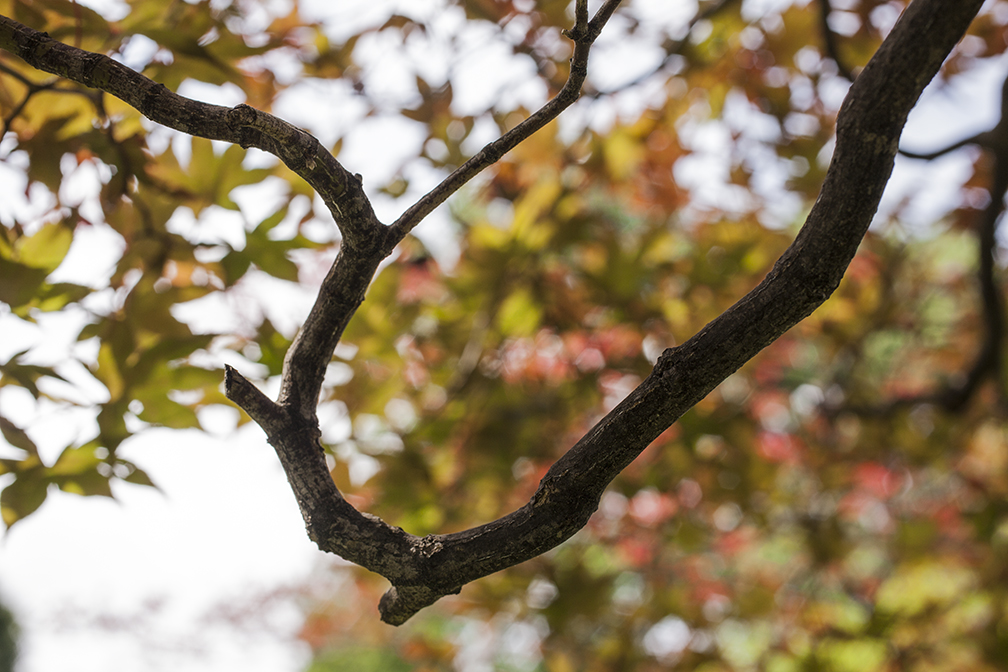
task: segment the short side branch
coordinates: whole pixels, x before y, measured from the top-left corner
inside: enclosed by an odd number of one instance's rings
[[[930,161],[945,155],[963,147],[971,145],[975,145],[986,148],[992,148],[992,140],[990,132],[983,132],[961,140],[940,149],[925,153],[909,151],[901,148],[899,152],[900,155],[910,159]]]

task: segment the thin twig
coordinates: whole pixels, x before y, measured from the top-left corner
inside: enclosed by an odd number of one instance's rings
[[[414,227],[439,205],[483,170],[497,161],[513,148],[554,119],[580,97],[581,88],[587,75],[587,64],[590,47],[615,9],[620,4],[620,0],[607,0],[591,21],[587,21],[587,2],[578,1],[576,26],[566,33],[575,43],[568,80],[558,94],[541,108],[495,141],[492,141],[403,213],[391,227],[391,234],[387,244],[393,246],[403,239]]]
[[[640,85],[664,70],[675,56],[679,55],[682,48],[688,40],[693,30],[700,22],[711,18],[731,4],[739,2],[741,0],[715,0],[699,11],[686,26],[683,37],[673,42],[665,49],[666,55],[658,65],[648,72],[639,76],[612,89],[600,90],[596,89],[585,93],[586,97],[592,98],[607,97],[621,92],[632,87]]]

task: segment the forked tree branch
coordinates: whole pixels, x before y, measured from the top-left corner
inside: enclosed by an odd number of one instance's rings
[[[565,34],[575,43],[569,79],[559,94],[538,111],[499,139],[490,143],[410,208],[390,227],[371,228],[375,235],[364,245],[349,246],[344,242],[337,259],[324,282],[315,305],[286,355],[279,403],[290,408],[307,422],[316,424],[315,413],[326,367],[349,320],[363,300],[365,291],[379,264],[420,220],[485,168],[498,160],[508,151],[552,120],[577,99],[581,84],[586,76],[588,51],[621,0],[607,0],[592,19],[588,21],[587,0],[577,0],[576,25]]]
[[[607,485],[663,431],[742,364],[814,310],[836,289],[872,218],[893,165],[899,137],[909,111],[982,4],[982,0],[914,0],[851,88],[838,116],[836,148],[822,190],[802,230],[763,282],[685,344],[663,352],[650,376],[549,469],[531,500],[518,510],[485,525],[454,534],[417,537],[350,506],[336,488],[326,466],[315,411],[324,368],[347,321],[360,302],[380,259],[427,213],[457,188],[451,176],[388,229],[378,228],[358,182],[303,132],[243,105],[233,110],[186,101],[109,59],[70,48],[0,16],[0,46],[18,54],[34,66],[114,93],[156,120],[189,133],[260,147],[276,154],[320,191],[344,228],[344,244],[313,309],[286,357],[280,399],[272,403],[234,370],[227,369],[226,392],[264,428],[285,469],[311,537],[320,547],[385,576],[393,585],[379,605],[383,620],[397,625],[442,596],[458,592],[464,584],[536,556],[564,541],[585,525]],[[608,0],[587,25],[586,1],[578,0],[576,25],[567,35],[576,42],[570,80],[583,80],[588,48],[619,1]],[[523,136],[508,134],[475,157],[466,175],[495,161]],[[552,101],[525,124],[525,137],[560,112],[571,92],[559,103]]]

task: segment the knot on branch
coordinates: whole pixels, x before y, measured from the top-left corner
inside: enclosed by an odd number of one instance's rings
[[[28,37],[27,43],[23,47],[26,53],[38,57],[44,56],[45,51],[37,51],[41,45],[47,44],[47,50],[52,48],[50,35],[44,31],[36,31],[33,29],[25,27],[26,29],[21,31],[22,36]]]
[[[428,535],[420,539],[411,547],[411,551],[425,559],[429,559],[442,550],[445,547],[438,535]]]
[[[678,358],[677,352],[682,346],[673,346],[665,349],[658,357],[653,368],[653,372],[660,380],[664,382],[668,380],[674,372],[675,368],[675,364]]]
[[[228,111],[227,116],[227,120],[230,125],[236,128],[248,126],[253,126],[257,116],[257,110],[246,104],[242,103],[235,106]]]
[[[314,170],[316,165],[315,158],[319,144],[314,137],[298,128],[274,116],[242,103],[232,108],[227,114],[229,123],[237,130],[245,128],[253,128],[272,140],[274,153],[282,159],[287,166],[299,174],[304,170]]]
[[[155,107],[159,100],[170,93],[165,85],[161,83],[153,83],[153,81],[151,86],[147,87],[142,100],[138,107],[139,111],[149,118],[154,119],[160,118],[160,115],[155,111]]]
[[[102,54],[86,52],[81,61],[80,70],[80,81],[88,87],[99,88],[107,81],[107,67],[102,67],[108,58]]]
[[[583,41],[587,41],[588,34],[587,27],[582,25],[577,25],[569,29],[565,29],[561,31],[562,34],[573,42],[578,43]]]

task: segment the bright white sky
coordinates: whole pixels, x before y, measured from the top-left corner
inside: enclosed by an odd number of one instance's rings
[[[315,567],[330,561],[310,543],[283,473],[261,431],[252,424],[235,431],[236,412],[220,407],[202,415],[211,433],[150,431],[130,441],[120,453],[150,473],[162,491],[120,484],[113,486],[119,501],[71,496],[54,490],[39,511],[0,540],[0,592],[16,613],[25,631],[20,672],[72,669],[78,672],[140,672],[161,670],[283,672],[304,669],[310,652],[292,638],[300,624],[298,612],[281,591],[304,581]],[[365,184],[379,185],[403,158],[415,153],[418,139],[409,122],[384,117],[361,122],[361,111],[338,87],[297,85],[275,111],[328,141],[352,128],[340,158],[351,170],[365,175]],[[912,116],[904,145],[929,150],[991,126],[996,119],[1002,67],[983,69],[953,89],[925,96],[926,112]],[[958,186],[969,172],[968,156],[950,155],[925,172],[923,163],[900,160],[885,202],[896,203],[923,180],[933,187],[913,204],[921,225],[955,204]],[[89,420],[50,407],[37,410],[21,390],[6,387],[0,394],[2,412],[23,422],[44,451],[56,449],[76,433],[86,434]],[[73,316],[45,322],[45,330],[30,328],[0,312],[0,362],[28,345],[41,363],[58,362],[76,334]],[[478,75],[489,62],[507,83],[507,91],[531,106],[540,101],[543,91],[521,65],[504,68],[499,52],[475,47],[468,61],[478,67],[455,92],[475,108],[500,90],[499,84]],[[397,3],[387,2],[328,3],[318,0],[307,6],[330,21],[334,31],[353,31],[352,21],[371,23]],[[92,268],[114,263],[116,241],[98,232],[85,249],[75,250],[59,273],[74,277],[85,265]],[[45,210],[45,201],[23,202],[23,178],[0,167],[0,216],[17,210],[20,217]],[[391,98],[413,85],[397,82],[396,55],[381,55],[381,45],[375,44],[374,86],[386,86]],[[457,254],[442,213],[420,232],[438,255],[449,261]],[[284,302],[286,313],[270,316],[293,329],[308,307],[308,298]],[[591,115],[610,119],[641,101],[595,102]],[[185,93],[232,105],[231,94],[194,86]],[[698,142],[710,142],[709,160],[717,164],[718,131],[701,129]],[[437,178],[418,169],[411,176],[416,197]],[[377,197],[378,214],[388,222],[399,214],[400,206]],[[647,61],[648,53],[629,54],[615,44],[610,47],[621,63]],[[233,625],[213,614],[222,608],[246,614]],[[666,5],[658,0],[635,3],[648,13]],[[76,177],[81,193],[87,194],[94,178]],[[770,5],[784,2],[746,2],[752,12]],[[87,375],[75,375],[88,394]],[[250,197],[242,207],[262,207]]]

